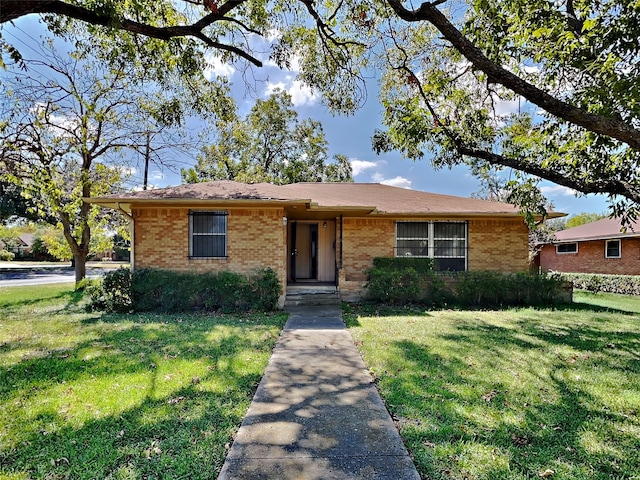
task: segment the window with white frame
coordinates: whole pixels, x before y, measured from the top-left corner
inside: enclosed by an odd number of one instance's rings
[[[560,244],[556,245],[556,253],[559,254],[573,254],[578,252],[578,244],[576,243],[566,243],[564,244]]]
[[[606,258],[621,258],[621,240],[607,240],[605,243],[605,254]]]
[[[436,270],[443,271],[464,271],[467,267],[467,222],[421,222],[401,221],[396,223],[396,256],[407,256],[429,258],[433,258]]]
[[[193,211],[189,213],[189,229],[190,235],[189,258],[222,258],[227,256],[227,212],[221,211]]]

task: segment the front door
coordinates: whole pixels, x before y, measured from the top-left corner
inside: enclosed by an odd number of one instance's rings
[[[291,277],[293,281],[318,279],[317,278],[318,227],[317,223],[307,223],[295,222],[292,226],[291,242],[293,246],[292,271]]]
[[[293,283],[302,281],[335,282],[335,222],[331,221],[316,222],[310,221],[295,221],[290,223],[289,238],[289,273],[288,280]]]

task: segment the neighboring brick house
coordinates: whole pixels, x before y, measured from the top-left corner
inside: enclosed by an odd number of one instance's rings
[[[15,254],[17,258],[22,258],[31,255],[33,242],[34,238],[33,234],[29,233],[24,233],[19,236],[15,241],[13,245],[9,247],[0,239],[0,250],[5,249]]]
[[[625,232],[619,219],[604,218],[600,220],[561,231],[556,234],[553,242],[542,247],[539,254],[539,262],[542,271],[555,271],[569,273],[585,273],[635,275],[640,275],[640,221],[630,225]]]
[[[361,296],[366,278],[365,270],[372,266],[373,257],[413,256],[434,258],[437,268],[444,270],[493,270],[505,272],[528,271],[528,228],[517,208],[509,204],[429,193],[376,184],[350,183],[302,183],[278,186],[270,184],[245,184],[228,181],[217,181],[89,199],[91,203],[120,210],[132,220],[132,268],[155,268],[197,272],[228,270],[245,274],[268,266],[276,271],[283,286],[283,300],[287,285],[302,283],[327,283],[337,285],[342,300],[355,300]]]

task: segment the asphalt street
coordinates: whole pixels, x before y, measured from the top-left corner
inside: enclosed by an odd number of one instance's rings
[[[62,268],[33,269],[21,271],[4,271],[0,270],[0,287],[39,285],[43,284],[66,283],[72,283],[75,279],[74,269],[61,267]],[[105,270],[99,269],[87,269],[87,277],[94,278],[103,274]]]

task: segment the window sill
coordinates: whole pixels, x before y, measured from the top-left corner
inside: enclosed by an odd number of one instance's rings
[[[209,257],[191,256],[187,256],[188,260],[215,260],[226,261],[228,258],[228,256],[220,257]]]

